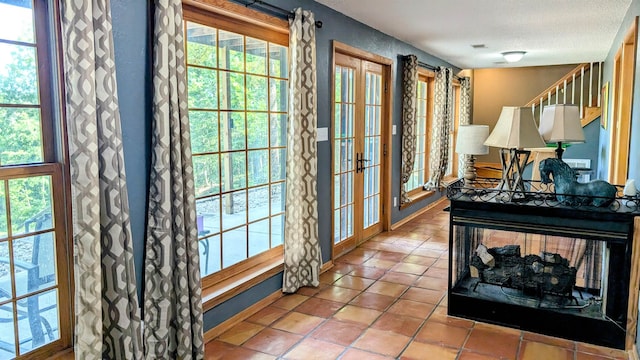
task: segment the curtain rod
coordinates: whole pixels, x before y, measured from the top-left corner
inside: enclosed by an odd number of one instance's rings
[[[436,71],[438,70],[438,67],[425,63],[419,60],[418,61],[418,65],[429,70]],[[453,77],[459,81],[461,80],[461,77],[458,76],[454,74]]]
[[[290,11],[262,0],[256,0],[246,1],[236,0],[246,7],[248,8],[253,6],[257,6],[265,8],[266,10],[286,18],[293,18],[293,11]],[[322,21],[316,20],[314,25],[318,28],[322,28],[323,24]]]

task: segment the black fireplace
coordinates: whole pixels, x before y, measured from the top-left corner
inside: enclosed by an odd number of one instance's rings
[[[635,340],[635,329],[636,313],[629,316],[630,300],[637,302],[637,291],[630,292],[631,279],[634,217],[640,214],[635,203],[617,202],[606,208],[564,206],[556,201],[552,193],[536,190],[518,197],[503,197],[493,184],[464,189],[460,182],[447,189],[450,200],[450,260],[448,314],[539,333],[621,349],[625,349],[629,335]],[[536,184],[528,184],[528,189],[534,189]]]

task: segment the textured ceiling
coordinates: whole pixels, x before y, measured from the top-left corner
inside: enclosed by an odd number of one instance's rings
[[[533,66],[604,61],[631,1],[632,0],[500,0],[315,0],[335,10],[462,68],[487,68],[521,66]],[[500,52],[522,50],[528,52],[520,62],[505,64]],[[486,48],[473,48],[478,44],[484,44]]]

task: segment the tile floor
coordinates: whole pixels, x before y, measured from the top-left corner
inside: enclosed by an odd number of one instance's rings
[[[381,234],[336,260],[333,268],[321,275],[321,285],[317,288],[303,288],[296,293],[281,298],[223,334],[206,345],[206,359],[345,359],[380,359],[487,360],[491,359],[564,360],[627,359],[626,352],[453,317],[446,316],[446,299],[448,255],[448,213],[443,211],[445,203],[393,231]]]

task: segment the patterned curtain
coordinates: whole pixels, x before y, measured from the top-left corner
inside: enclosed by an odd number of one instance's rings
[[[201,285],[196,218],[195,196],[190,141],[190,129],[187,111],[186,72],[181,0],[156,0],[154,21],[153,104],[152,151],[144,273],[144,323],[145,359],[203,359],[204,355]]]
[[[108,0],[77,1],[60,0],[63,37],[67,127],[69,147],[73,225],[75,292],[75,359],[142,359],[139,309],[136,291],[128,199],[125,174],[111,25],[110,5]]]
[[[317,112],[315,23],[313,13],[297,8],[294,17],[289,22],[290,28],[289,113],[287,141],[286,210],[286,217],[284,233],[284,269],[283,292],[292,293],[304,286],[318,286],[321,257],[318,236],[317,191]]]
[[[454,124],[454,112],[453,106],[454,102],[452,82],[453,73],[451,68],[440,67],[436,72],[435,80],[434,103],[434,113],[431,133],[432,135],[429,165],[429,181],[423,186],[427,190],[437,190],[442,188],[442,179],[446,171],[448,163],[448,155],[450,139],[450,132]]]
[[[471,124],[471,96],[470,77],[462,77],[460,80],[461,95],[460,93],[459,125],[467,125]],[[465,165],[466,159],[471,155],[465,154],[459,154],[458,159],[458,178],[462,178],[464,174]]]
[[[418,61],[416,55],[410,55],[404,58],[403,65],[403,104],[402,127],[402,166],[401,179],[402,183],[401,190],[401,204],[410,202],[407,190],[405,184],[409,181],[414,165],[416,146],[416,139],[415,135],[416,127],[417,84],[418,70]]]

